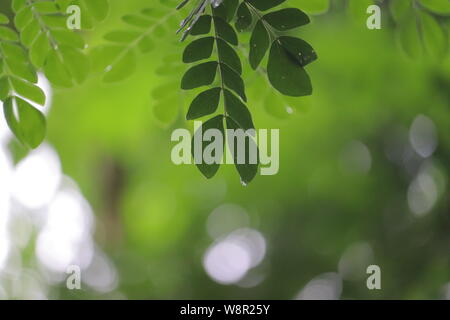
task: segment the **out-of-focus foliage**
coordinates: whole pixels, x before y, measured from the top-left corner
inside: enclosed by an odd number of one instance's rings
[[[179,87],[184,68],[180,61],[184,47],[170,29],[159,38],[153,37],[157,47],[146,54],[136,54],[136,70],[120,83],[104,84],[101,74],[94,74],[81,84],[66,89],[41,85],[51,103],[48,119],[47,141],[31,154],[15,141],[4,123],[0,122],[0,298],[209,298],[289,299],[311,297],[353,299],[402,298],[449,298],[450,239],[449,192],[450,62],[448,51],[439,59],[426,54],[411,60],[396,43],[398,27],[389,17],[389,8],[383,7],[382,30],[367,30],[365,21],[351,20],[347,6],[334,5],[312,19],[312,23],[297,31],[300,37],[313,44],[320,59],[309,66],[315,93],[309,98],[286,98],[271,88],[266,79],[243,67],[243,77],[247,79],[247,100],[258,128],[280,128],[280,172],[274,176],[258,176],[245,188],[238,183],[233,166],[224,166],[212,181],[204,179],[194,166],[175,166],[170,159],[172,129],[192,126],[184,117],[196,92],[182,92]],[[104,34],[124,28],[120,18],[125,14],[136,14],[149,7],[148,0],[111,1],[110,15],[86,34],[91,48],[105,45]],[[65,269],[70,263],[81,266],[82,290],[67,290]],[[381,267],[382,290],[367,290],[366,267],[372,263]],[[448,39],[448,17],[439,14],[438,21]],[[0,4],[0,11],[13,18],[7,1]],[[288,0],[286,4],[303,10],[302,1]],[[150,6],[156,10],[167,8],[156,2]],[[246,56],[249,49],[238,47]]]

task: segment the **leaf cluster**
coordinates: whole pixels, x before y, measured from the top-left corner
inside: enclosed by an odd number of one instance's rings
[[[192,120],[216,114],[222,100],[223,111],[205,121],[193,136],[210,128],[218,129],[225,136],[225,128],[250,132],[246,134],[246,163],[238,164],[235,160],[235,165],[243,183],[248,184],[257,173],[258,163],[254,164],[248,161],[251,156],[249,150],[258,150],[249,146],[256,143],[251,134],[255,128],[251,114],[246,104],[245,84],[242,77],[243,67],[238,49],[239,43],[237,32],[251,32],[248,61],[252,69],[258,70],[269,50],[267,68],[263,69],[273,87],[283,95],[295,97],[311,95],[312,87],[310,79],[304,68],[318,57],[312,47],[305,41],[289,34],[289,32],[310,22],[308,17],[303,11],[293,8],[284,8],[274,11],[268,11],[280,5],[286,0],[235,0],[215,1],[205,0],[197,3],[188,16],[182,23],[180,31],[184,29],[182,39],[183,41],[188,35],[196,38],[186,46],[183,55],[183,63],[198,63],[187,70],[181,81],[181,89],[188,90],[206,86],[211,87],[196,96],[189,107],[186,118]],[[212,178],[221,166],[217,163],[209,164],[201,163],[196,165],[205,177]],[[237,157],[237,150],[230,150],[233,157]],[[203,143],[202,151],[208,147],[209,143]],[[179,7],[183,7],[189,1],[183,1]]]

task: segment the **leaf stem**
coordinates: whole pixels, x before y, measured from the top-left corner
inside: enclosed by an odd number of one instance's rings
[[[216,45],[218,61],[218,66],[220,77],[222,93],[223,97],[225,97],[225,88],[222,71],[221,66],[222,63],[220,55],[218,48],[218,39],[219,37],[216,28],[214,20],[215,17],[213,11],[214,13],[214,9],[211,3],[210,7],[211,5],[212,22],[214,30],[214,37]],[[225,102],[225,98],[224,100],[224,116],[226,116],[228,115]]]
[[[245,3],[251,11],[252,11],[257,15],[259,19],[262,23],[265,28],[268,32],[272,39],[272,41],[276,40],[278,37],[278,35],[274,29],[264,20],[263,15],[261,15],[260,11],[251,4],[249,2],[245,1]]]

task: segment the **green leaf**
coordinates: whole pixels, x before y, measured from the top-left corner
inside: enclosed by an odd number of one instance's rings
[[[43,91],[37,86],[31,83],[18,78],[12,77],[10,79],[13,88],[16,93],[24,97],[25,98],[37,103],[41,105],[45,105],[45,95]]]
[[[236,10],[239,4],[239,0],[225,0],[227,1],[222,1],[220,5],[216,8],[215,7],[213,11],[215,16],[218,16],[227,21],[231,21],[234,17],[236,12]]]
[[[52,37],[61,45],[69,46],[81,50],[85,48],[85,44],[84,40],[80,37],[80,35],[69,30],[53,30],[52,33]]]
[[[224,84],[229,88],[234,91],[245,101],[247,100],[245,93],[245,90],[243,81],[239,74],[225,64],[221,63],[220,62],[220,66],[221,74]]]
[[[25,46],[29,47],[36,41],[36,37],[41,34],[39,25],[37,21],[35,20],[31,20],[20,32],[20,37],[21,41]]]
[[[239,57],[236,52],[228,43],[223,40],[219,38],[217,38],[217,44],[219,59],[222,62],[226,64],[240,75],[241,73],[242,75],[242,65]]]
[[[207,130],[212,129],[217,129],[222,133],[222,137],[225,137],[224,127],[223,122],[223,118],[222,114],[212,118],[202,124],[197,130],[194,134],[192,141],[192,145],[191,149],[194,160],[195,160],[195,151],[196,153],[195,141],[202,141],[201,149],[199,148],[203,160],[203,153],[205,149],[210,144],[215,142],[213,141],[203,141],[203,135]],[[216,163],[208,164],[203,161],[200,163],[196,163],[197,167],[204,176],[209,179],[213,177],[216,174],[220,167],[220,163]],[[216,156],[223,158],[223,148],[220,154]],[[224,141],[222,141],[223,147],[225,146]]]
[[[412,2],[408,0],[394,0],[389,2],[389,9],[393,17],[397,22],[402,20],[408,12],[411,12],[412,6]]]
[[[269,9],[273,8],[281,4],[287,0],[244,0],[249,3],[254,7],[261,11],[265,11]]]
[[[79,83],[86,78],[88,72],[89,64],[82,51],[86,47],[83,39],[76,31],[67,29],[67,19],[66,8],[72,4],[78,4],[91,8],[89,13],[84,12],[82,6],[82,15],[89,15],[99,10],[99,5],[102,5],[101,11],[107,9],[108,4],[107,0],[91,0],[88,5],[84,0],[77,1],[61,0],[55,1],[19,0],[15,0],[13,4],[13,8],[16,13],[15,23],[17,28],[19,29],[22,43],[29,48],[29,56],[31,61],[36,68],[43,68],[49,81],[58,86],[70,87],[77,82]]]
[[[187,120],[191,120],[199,118],[213,113],[217,110],[220,99],[221,88],[217,87],[205,91],[199,94],[192,102],[189,108],[187,115]]]
[[[442,58],[445,54],[447,50],[447,37],[444,31],[440,25],[434,17],[425,12],[419,12],[420,20],[420,25],[423,44],[427,52],[436,58]]]
[[[212,53],[214,41],[214,37],[207,37],[195,40],[188,45],[185,49],[183,53],[183,63],[190,63],[209,58]]]
[[[238,124],[240,128],[246,129],[254,129],[254,126],[251,115],[248,109],[243,102],[236,97],[233,93],[226,89],[224,91],[224,97],[226,112],[226,114],[234,120]]]
[[[283,47],[278,40],[277,40],[272,43],[267,70],[269,79],[274,88],[281,92],[282,94],[290,96],[303,96],[312,94],[312,87],[310,79],[305,70],[298,64],[297,60],[294,60],[290,55]]]
[[[285,31],[299,27],[307,24],[310,22],[309,18],[305,13],[298,9],[294,8],[288,8],[266,14],[263,18],[266,21],[273,27],[280,31]]]
[[[34,71],[30,66],[30,65],[18,59],[12,58],[10,58],[5,61],[5,63],[8,67],[10,74],[22,79],[24,79],[30,82],[35,83],[37,80],[37,76]]]
[[[191,29],[190,32],[191,35],[201,35],[209,33],[211,29],[211,19],[212,19],[210,15],[202,15],[197,21]]]
[[[259,20],[256,25],[252,33],[250,41],[250,49],[249,56],[250,64],[253,69],[257,69],[259,65],[263,59],[266,53],[269,48],[270,42],[269,34],[264,25],[263,21]]]
[[[195,66],[189,69],[184,75],[182,79],[181,86],[182,89],[187,90],[211,84],[214,80],[216,74],[218,62],[214,61],[210,62],[206,62]]]
[[[9,18],[5,15],[1,13],[0,14],[0,24],[8,24],[9,22]]]
[[[27,102],[17,97],[10,97],[4,101],[4,110],[5,118],[9,127],[18,139],[20,141],[25,145],[34,148],[38,147],[45,138],[46,126],[45,118],[42,113]]]
[[[253,138],[249,135],[244,132],[243,134],[239,129],[246,130],[243,128],[230,117],[226,117],[227,131],[227,140],[230,151],[233,157],[234,163],[237,170],[240,176],[242,184],[246,185],[253,180],[257,173],[259,161],[259,151],[257,146]],[[238,142],[240,138],[239,137],[240,133],[242,135],[241,139],[244,138],[245,145],[244,150],[244,159],[243,163],[240,163]],[[233,130],[235,135],[231,137],[228,130]]]
[[[107,16],[109,9],[109,4],[108,0],[83,0],[86,6],[87,10],[88,14],[89,13],[98,21],[104,20]]]
[[[405,16],[405,17],[400,24],[398,29],[398,33],[399,41],[402,47],[405,51],[408,56],[412,58],[416,58],[422,55],[422,48],[421,44],[420,35],[417,28],[416,19],[411,19]]]
[[[15,12],[19,11],[20,9],[26,5],[26,0],[13,0],[12,3],[12,7]]]
[[[58,86],[65,87],[69,87],[72,85],[72,81],[71,76],[65,66],[61,58],[56,51],[51,51],[47,57],[45,64],[43,68],[46,76],[52,83]]]
[[[450,2],[445,0],[419,0],[420,4],[429,10],[436,14],[443,15],[450,15]]]
[[[237,14],[237,18],[235,26],[238,31],[241,32],[247,29],[251,26],[253,19],[252,15],[245,1],[243,2],[242,2],[238,9]]]
[[[228,0],[223,2],[222,1],[222,5],[225,5],[227,14],[227,21],[230,21],[235,17],[236,11],[239,5],[240,0]]]
[[[65,13],[66,8],[70,5],[76,5],[80,7],[81,11],[81,27],[84,29],[92,29],[96,22],[101,21],[105,19],[109,11],[109,0],[72,0],[68,5],[63,8]]]
[[[60,46],[59,50],[62,56],[63,62],[66,67],[77,83],[82,83],[86,79],[90,69],[90,61],[85,55],[81,53],[81,51],[69,46]]]
[[[30,59],[33,64],[37,68],[41,68],[44,64],[46,59],[49,54],[50,50],[51,49],[47,38],[45,34],[44,33],[40,33],[39,35],[32,44],[29,51]]]
[[[31,10],[27,10],[29,9],[26,7],[23,8],[17,12],[14,18],[14,23],[16,27],[20,30],[21,30],[28,24],[33,20],[33,15]]]
[[[1,26],[0,27],[0,40],[11,41],[18,41],[18,35],[11,29],[7,27]]]
[[[214,23],[216,32],[218,36],[229,43],[233,45],[238,45],[238,39],[236,33],[230,24],[222,19],[218,17],[214,16]]]
[[[305,41],[301,39],[293,37],[287,36],[282,36],[278,38],[278,40],[284,48],[292,57],[294,59],[299,63],[299,65],[303,67],[316,60],[317,59],[317,55],[312,47]]]
[[[1,101],[5,100],[8,96],[9,92],[9,85],[8,78],[5,76],[1,77],[0,78],[0,101]]]
[[[23,47],[21,46],[17,43],[4,42],[0,42],[1,49],[3,52],[4,57],[17,60],[22,63],[24,62],[28,64],[28,56]]]

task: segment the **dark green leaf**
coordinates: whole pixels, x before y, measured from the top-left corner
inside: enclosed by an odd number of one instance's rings
[[[242,2],[238,9],[237,14],[237,18],[236,23],[235,25],[237,30],[241,32],[249,28],[252,23],[253,19],[252,15],[246,3],[247,2]]]
[[[193,26],[190,31],[190,34],[195,36],[196,35],[200,35],[209,33],[211,29],[211,16],[209,15],[202,15]]]
[[[249,3],[254,7],[261,11],[265,11],[267,10],[275,7],[286,1],[287,0],[244,0],[247,1]]]
[[[198,39],[190,43],[185,49],[183,55],[183,63],[190,63],[209,58],[212,53],[214,41],[214,37],[208,37],[204,38]]]
[[[217,35],[224,40],[228,42],[233,45],[238,45],[238,39],[236,33],[231,25],[227,22],[222,19],[218,17],[214,17],[214,23]]]
[[[213,177],[217,172],[220,166],[220,163],[216,163],[208,164],[203,161],[203,153],[205,149],[212,143],[215,141],[203,141],[203,135],[207,130],[211,129],[215,129],[219,130],[222,134],[222,140],[225,137],[223,121],[223,115],[219,115],[214,117],[203,123],[201,127],[195,132],[192,141],[192,145],[191,149],[193,157],[197,167],[204,176],[209,179]],[[196,152],[199,152],[198,157],[202,159],[201,163],[197,163],[195,155]],[[195,141],[201,141],[202,143],[200,148],[195,148]],[[222,147],[221,153],[215,156],[222,158],[224,149]],[[221,141],[224,148],[224,144],[225,145],[223,140]]]
[[[305,41],[301,39],[293,37],[287,36],[282,36],[278,38],[278,39],[286,51],[303,67],[316,60],[317,59],[317,55],[312,47]]]
[[[223,1],[220,5],[214,8],[213,9],[213,16],[215,17],[219,17],[226,21],[228,21],[228,14],[225,6],[224,5],[225,1]]]
[[[179,10],[185,6],[190,0],[184,0],[178,4],[176,8],[178,10]]]
[[[307,24],[310,22],[309,18],[305,13],[298,9],[294,8],[286,8],[278,11],[272,12],[267,14],[262,18],[266,21],[273,27],[281,31],[284,31],[299,27]]]
[[[244,129],[230,117],[226,117],[227,131],[227,142],[234,161],[235,166],[240,176],[242,184],[246,185],[253,180],[257,173],[259,161],[259,150],[253,138],[249,135],[242,131]],[[244,143],[244,155],[240,154],[240,151],[242,154],[242,148],[239,148],[239,143]],[[233,130],[234,135],[231,137],[229,130]]]
[[[220,65],[222,78],[225,85],[229,88],[234,91],[245,101],[247,100],[245,93],[245,90],[243,81],[239,74],[225,64],[221,63]]]
[[[181,88],[187,90],[211,84],[214,80],[216,74],[218,62],[212,61],[210,62],[206,62],[195,66],[189,69],[183,76],[181,84]]]
[[[239,0],[227,0],[222,2],[221,6],[225,6],[226,18],[227,21],[231,21],[234,17],[238,6],[239,4]]]
[[[254,126],[251,115],[248,109],[243,102],[236,97],[231,91],[225,89],[224,94],[225,106],[227,115],[233,119],[239,126],[241,128],[246,129],[244,130],[250,129],[254,129]]]
[[[292,96],[301,96],[310,95],[312,92],[312,88],[310,79],[305,70],[298,64],[297,60],[294,60],[289,53],[287,53],[278,40],[277,40],[272,43],[267,70],[269,80],[275,89],[276,89],[285,95]]]
[[[192,102],[189,108],[187,115],[187,120],[191,120],[199,118],[213,113],[217,110],[220,99],[221,88],[217,88],[213,88],[205,91],[199,94]]]
[[[250,51],[249,56],[250,64],[253,69],[257,68],[263,59],[268,49],[270,44],[270,40],[269,35],[264,25],[263,21],[259,20],[253,31],[250,41]]]
[[[242,74],[242,66],[239,57],[236,52],[228,43],[223,40],[219,38],[217,38],[217,44],[219,59],[222,62],[226,64],[235,71],[239,74]]]

